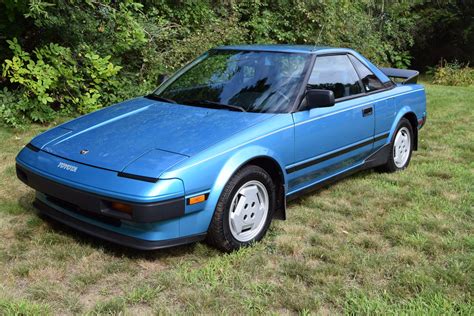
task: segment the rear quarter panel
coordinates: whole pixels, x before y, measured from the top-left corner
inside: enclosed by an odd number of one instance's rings
[[[398,84],[393,90],[395,107],[397,112],[396,116],[391,129],[391,134],[393,134],[398,123],[403,116],[410,112],[414,113],[416,115],[417,121],[422,118],[426,118],[427,114],[426,103],[426,97],[425,90],[423,86],[418,84],[405,84],[407,85]]]
[[[410,112],[414,113],[418,120],[426,116],[426,100],[424,87],[422,85],[414,84],[400,85],[402,84],[396,86],[392,89],[377,93],[371,95],[372,101],[375,105],[375,126],[374,135],[377,136],[387,132],[390,134],[387,139],[376,142],[374,147],[376,148],[390,141],[400,119],[405,115]]]

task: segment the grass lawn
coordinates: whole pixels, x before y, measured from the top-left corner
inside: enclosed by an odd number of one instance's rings
[[[428,124],[420,131],[420,146],[406,171],[394,174],[381,174],[371,171],[363,172],[293,202],[289,205],[287,221],[275,221],[263,242],[231,254],[223,254],[201,243],[161,251],[147,252],[134,251],[94,239],[38,217],[31,205],[35,193],[15,178],[14,156],[32,136],[47,128],[34,125],[25,132],[0,127],[0,314],[19,313],[122,313],[129,314],[174,313],[270,313],[331,314],[335,313],[432,314],[474,314],[474,88],[428,86]]]

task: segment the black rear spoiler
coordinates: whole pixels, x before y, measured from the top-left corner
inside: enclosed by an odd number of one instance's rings
[[[406,79],[402,81],[403,84],[412,83],[417,83],[419,72],[415,70],[404,69],[388,68],[380,68],[381,71],[387,76],[391,78],[393,78]]]

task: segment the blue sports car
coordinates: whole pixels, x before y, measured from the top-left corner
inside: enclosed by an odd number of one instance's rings
[[[152,94],[126,101],[78,118],[49,130],[33,139],[18,155],[16,169],[18,178],[36,191],[35,206],[42,213],[68,226],[106,240],[138,249],[155,249],[203,240],[225,251],[230,251],[262,239],[273,219],[285,219],[287,201],[336,179],[362,169],[375,167],[390,173],[406,168],[418,143],[418,131],[426,121],[426,101],[424,88],[416,83],[417,71],[388,68],[378,68],[358,53],[350,49],[289,45],[245,45],[220,47],[208,51],[164,81]]]

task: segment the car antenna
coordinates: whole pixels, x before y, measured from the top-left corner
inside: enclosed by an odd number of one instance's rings
[[[315,50],[320,42],[320,39],[325,26],[324,24],[323,24],[319,33],[316,41],[313,47],[313,51]]]

